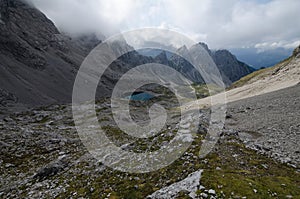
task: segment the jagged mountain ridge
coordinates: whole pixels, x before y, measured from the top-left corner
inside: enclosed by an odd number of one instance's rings
[[[215,63],[219,70],[224,82],[226,86],[230,86],[234,82],[238,80],[242,77],[251,73],[255,71],[255,69],[240,61],[232,54],[228,50],[222,49],[224,50],[218,50],[214,51],[210,50],[207,44],[200,42],[194,46],[194,47],[198,45],[205,49],[211,57]],[[198,83],[204,83],[203,79],[199,72],[186,60],[179,56],[172,53],[154,49],[152,50],[143,51],[139,51],[141,54],[146,55],[153,57],[156,62],[166,64],[185,74],[191,81]],[[191,54],[196,53],[200,52],[193,52],[193,46],[190,50],[185,45],[177,50],[177,53],[185,55],[187,57],[191,56]],[[153,55],[159,53],[158,55],[154,56]]]
[[[240,61],[232,54],[227,50],[218,50],[212,53],[213,54],[212,56],[217,66],[221,72],[223,76],[224,76],[228,77],[231,82],[232,83],[249,74],[255,71],[255,69]]]

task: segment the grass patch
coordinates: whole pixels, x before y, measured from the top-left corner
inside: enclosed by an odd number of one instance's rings
[[[228,198],[230,197],[237,198],[245,197],[250,198],[266,198],[275,197],[284,198],[288,195],[296,196],[300,196],[300,175],[292,168],[274,161],[262,155],[256,153],[255,151],[245,148],[245,146],[239,143],[235,142],[220,146],[219,150],[208,157],[209,164],[210,166],[205,170],[201,179],[201,184],[207,188],[217,190],[218,196]],[[216,170],[217,166],[221,168],[220,170]]]
[[[193,85],[192,83],[192,86],[195,91],[196,95],[198,99],[207,97],[213,95],[214,95],[223,91],[224,91],[224,89],[216,85],[212,84],[198,84],[194,83]]]

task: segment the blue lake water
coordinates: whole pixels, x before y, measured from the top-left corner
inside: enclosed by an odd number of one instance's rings
[[[146,101],[151,99],[155,97],[154,95],[147,93],[142,92],[142,93],[133,94],[133,95],[127,97],[127,99],[133,100],[136,101]]]

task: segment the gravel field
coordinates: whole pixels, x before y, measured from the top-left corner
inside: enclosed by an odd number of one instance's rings
[[[292,87],[262,95],[245,99],[228,104],[228,109],[226,124],[226,129],[233,129],[237,131],[240,138],[244,141],[246,145],[269,155],[274,158],[286,163],[288,163],[295,167],[299,168],[300,158],[300,111],[300,84]]]

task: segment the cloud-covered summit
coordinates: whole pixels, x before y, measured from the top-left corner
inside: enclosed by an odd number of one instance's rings
[[[298,20],[300,17],[299,6],[300,8],[300,1],[296,0],[222,0],[218,1],[208,0],[156,0],[152,1],[128,0],[88,0],[84,1],[78,0],[53,0],[49,1],[39,0],[26,0],[31,2],[38,8],[42,10],[61,30],[75,34],[85,32],[100,32],[108,36],[116,32],[145,27],[161,27],[174,29],[188,35],[198,41],[204,41],[214,48],[235,48],[252,47],[268,49],[276,47],[293,48],[300,44],[300,25]]]

